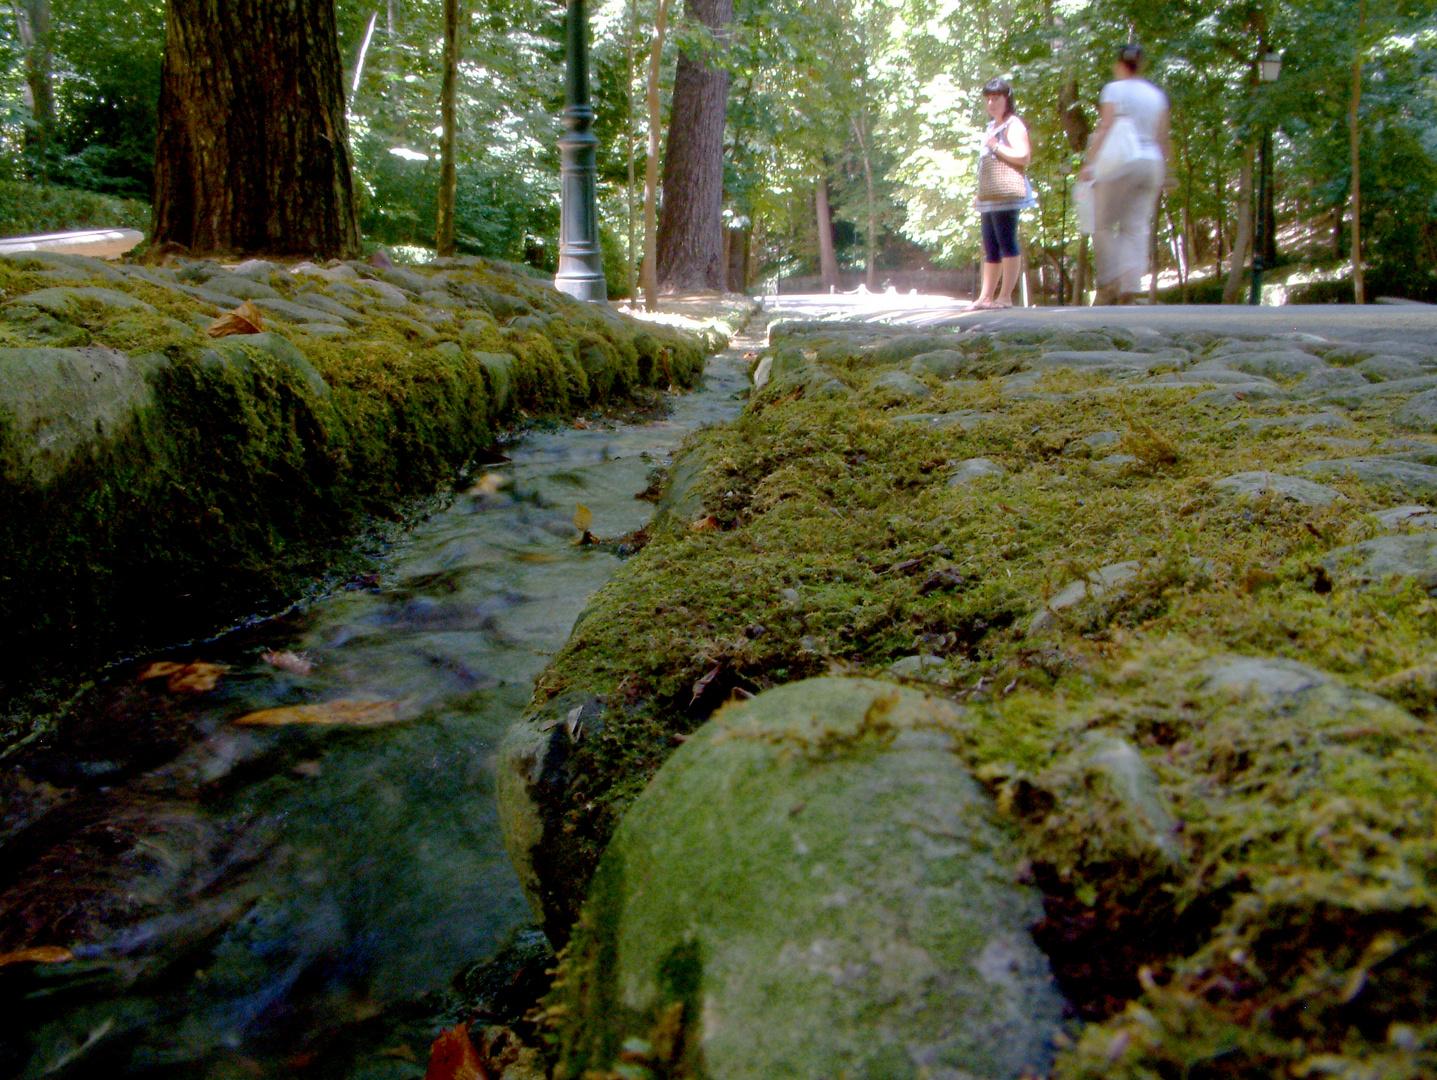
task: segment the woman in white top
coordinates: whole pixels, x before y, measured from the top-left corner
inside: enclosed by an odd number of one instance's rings
[[[1141,279],[1149,272],[1151,231],[1157,198],[1165,182],[1169,152],[1169,100],[1159,88],[1137,75],[1144,59],[1140,45],[1131,42],[1122,47],[1113,68],[1114,80],[1104,87],[1100,96],[1100,123],[1091,137],[1080,179],[1093,179],[1093,164],[1098,159],[1102,145],[1120,119],[1129,123],[1136,138],[1136,154],[1115,172],[1094,183],[1093,196],[1095,224],[1094,241],[1099,304],[1131,303],[1141,288]]]
[[[1020,210],[1037,205],[1024,175],[1024,197],[1000,200],[978,200],[976,205],[980,213],[981,233],[984,256],[981,293],[972,307],[981,309],[1011,307],[1013,291],[1018,280],[1020,257],[1017,227]],[[1025,171],[1031,160],[1031,145],[1026,127],[1015,111],[1011,86],[1003,79],[992,79],[983,88],[985,107],[991,121],[985,133],[983,155]]]

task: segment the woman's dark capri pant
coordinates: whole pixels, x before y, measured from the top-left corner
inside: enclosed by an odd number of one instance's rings
[[[984,257],[986,263],[1000,263],[1002,259],[1018,257],[1020,253],[1017,235],[1017,228],[1020,211],[1017,209],[985,211],[980,214]]]

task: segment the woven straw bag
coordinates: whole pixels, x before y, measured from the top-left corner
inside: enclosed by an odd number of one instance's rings
[[[1024,169],[1007,162],[994,153],[986,153],[981,157],[976,200],[980,202],[998,202],[1024,199],[1027,195],[1027,184]],[[1006,122],[998,131],[1002,132],[1007,126]]]

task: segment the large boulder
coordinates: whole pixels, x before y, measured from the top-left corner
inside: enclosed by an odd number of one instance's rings
[[[1041,913],[1036,891],[1015,882],[1020,853],[987,796],[953,754],[953,738],[964,722],[954,706],[919,692],[869,680],[821,678],[783,686],[720,712],[674,754],[626,814],[604,855],[553,993],[563,1010],[558,1077],[608,1069],[624,1054],[648,1052],[718,1080],[857,1077],[1015,1077],[1047,1074],[1064,1005],[1028,932]],[[654,1030],[668,1030],[667,1048],[655,1045]]]

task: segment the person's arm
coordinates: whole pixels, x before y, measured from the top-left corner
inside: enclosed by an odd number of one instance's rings
[[[993,152],[1001,159],[1023,170],[1031,163],[1031,145],[1029,135],[1023,122],[1015,116],[1007,126],[1008,146],[995,141],[992,146]]]
[[[1100,103],[1100,123],[1090,137],[1083,164],[1079,174],[1079,180],[1091,180],[1093,163],[1096,159],[1100,148],[1116,116],[1116,108],[1112,102]]]

